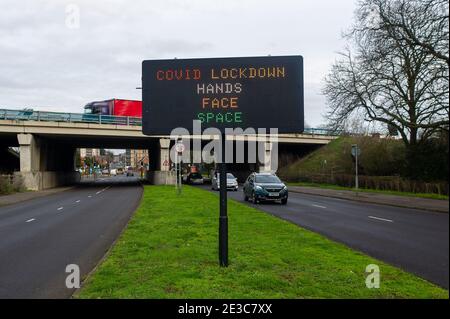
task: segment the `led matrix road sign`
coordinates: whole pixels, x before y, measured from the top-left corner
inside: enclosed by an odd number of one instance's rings
[[[181,127],[192,130],[192,120],[201,120],[203,128],[214,127],[222,130],[226,128],[278,128],[279,133],[301,133],[304,127],[303,102],[304,98],[303,85],[303,60],[301,56],[288,56],[272,57],[263,57],[154,60],[143,61],[142,68],[143,110],[143,132],[148,135],[169,134],[173,128]]]

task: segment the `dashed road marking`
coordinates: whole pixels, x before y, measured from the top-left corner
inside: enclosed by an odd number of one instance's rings
[[[92,198],[92,195],[89,195],[88,198]]]
[[[56,209],[59,211],[63,210],[63,207],[60,207]]]
[[[319,208],[326,209],[327,207],[319,205],[317,205],[313,204],[312,206]]]
[[[111,186],[109,186],[105,188],[100,191],[103,192],[109,189]]]
[[[82,200],[78,200],[74,203],[78,203]]]
[[[35,218],[34,218],[27,220],[26,223],[29,223],[35,221]]]
[[[110,188],[112,186],[109,186],[97,192],[96,191],[96,195],[98,195]]]
[[[382,221],[393,223],[393,220],[381,218],[373,216],[368,216],[368,218],[377,220]]]

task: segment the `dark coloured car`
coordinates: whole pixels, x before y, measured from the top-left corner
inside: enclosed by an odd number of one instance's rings
[[[267,201],[279,201],[283,205],[287,204],[288,198],[288,191],[287,187],[275,174],[265,173],[252,173],[247,179],[243,186],[244,198],[247,202],[249,200],[256,204],[260,202]]]
[[[134,176],[134,172],[132,168],[130,167],[129,167],[126,172],[126,176],[129,177],[131,176],[132,177]]]
[[[203,176],[199,173],[189,173],[186,179],[186,183],[192,185],[200,185],[204,183],[204,181]]]

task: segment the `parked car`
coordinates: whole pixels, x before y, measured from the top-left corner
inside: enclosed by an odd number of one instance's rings
[[[189,173],[186,178],[186,182],[187,184],[196,185],[202,185],[204,182],[203,176],[199,173]]]
[[[239,187],[238,184],[237,178],[232,174],[231,173],[227,173],[227,190],[230,190],[237,191]],[[213,177],[212,181],[211,182],[213,191],[214,190],[220,190],[220,179],[219,175],[221,175],[217,172],[216,172]]]
[[[117,174],[117,169],[111,169],[110,172],[111,177],[112,176],[116,176]]]
[[[109,170],[107,169],[103,169],[102,171],[102,175],[109,175]]]
[[[251,200],[255,204],[265,201],[280,201],[283,205],[287,204],[288,198],[288,189],[286,185],[274,174],[266,173],[252,173],[247,179],[243,186],[244,200],[246,201]]]
[[[124,169],[120,167],[121,168],[117,168],[117,169],[116,172],[117,170],[117,175],[123,175],[124,173]]]

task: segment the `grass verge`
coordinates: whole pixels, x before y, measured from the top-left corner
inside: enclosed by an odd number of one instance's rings
[[[229,201],[230,265],[227,269],[218,267],[217,255],[218,195],[188,186],[184,187],[182,195],[177,196],[173,187],[161,186],[146,186],[143,199],[140,207],[110,254],[93,275],[87,279],[76,298],[448,298],[448,292],[415,276],[354,251],[341,244],[333,242],[319,235],[240,203]],[[365,267],[370,264],[378,264],[381,272],[381,289],[367,289],[365,285]]]
[[[401,196],[422,198],[442,200],[449,200],[449,196],[437,194],[429,193],[423,193],[401,192],[397,191],[381,190],[369,189],[359,188],[359,192],[373,193],[377,193],[381,194]],[[297,182],[295,183],[288,183],[288,185],[294,186],[315,187],[327,189],[340,190],[352,191],[356,192],[354,188],[340,186],[336,185],[328,184],[310,183],[302,182]]]

